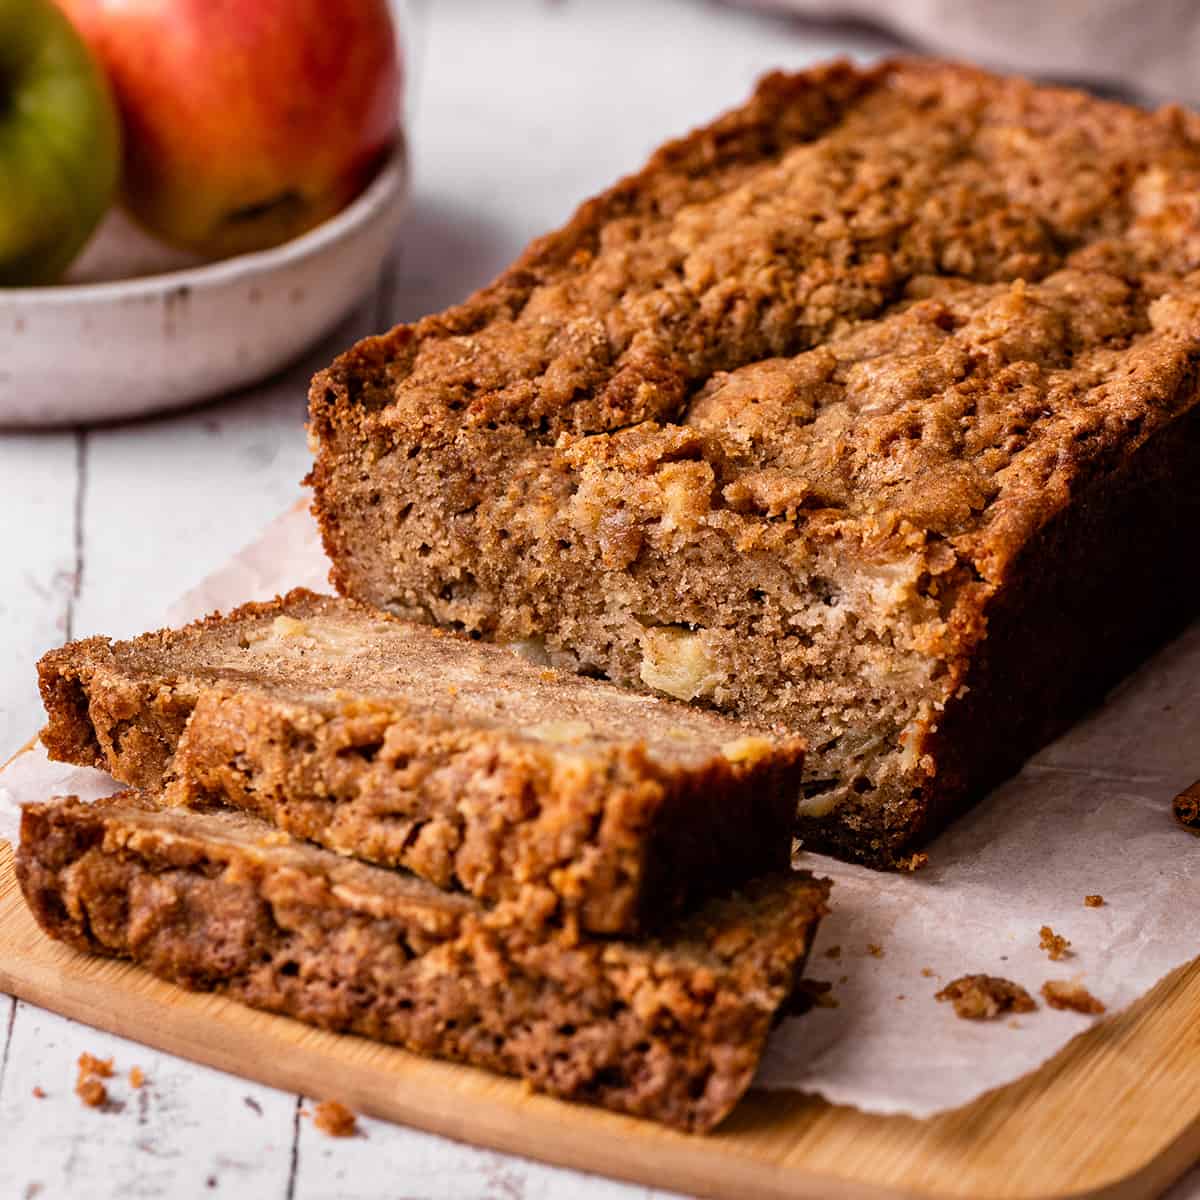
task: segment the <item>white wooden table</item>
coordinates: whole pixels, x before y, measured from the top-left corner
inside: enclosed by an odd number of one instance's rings
[[[116,426],[0,436],[0,582],[0,762],[41,724],[33,665],[40,652],[67,639],[100,632],[123,637],[157,625],[170,601],[224,561],[297,497],[308,460],[302,423],[307,376],[355,338],[453,302],[497,272],[529,238],[564,220],[578,201],[639,164],[652,146],[742,99],[758,75],[773,66],[798,67],[840,53],[872,57],[887,44],[864,33],[817,28],[689,0],[417,0],[402,6],[415,180],[410,211],[393,264],[356,314],[305,362],[248,393],[178,415]],[[355,1139],[327,1139],[304,1116],[309,1101],[190,1064],[0,996],[0,1198],[247,1196],[311,1200],[339,1197],[633,1200],[656,1193],[473,1148],[368,1119]],[[73,1094],[76,1058],[83,1052],[114,1058],[119,1073],[109,1090],[118,1111],[87,1110]],[[1200,1177],[1193,1175],[1172,1196],[1200,1198]],[[135,1091],[126,1076],[136,1064],[148,1082]]]

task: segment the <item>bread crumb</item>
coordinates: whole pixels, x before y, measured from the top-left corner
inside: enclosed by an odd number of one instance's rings
[[[801,979],[794,989],[790,1008],[795,1015],[801,1015],[815,1008],[823,1008],[830,1009],[839,1007],[839,1002],[832,994],[831,990],[833,985],[828,981]]]
[[[1101,1014],[1106,1011],[1106,1006],[1092,995],[1082,984],[1074,980],[1048,980],[1042,986],[1041,993],[1047,1004],[1053,1009],[1074,1011],[1087,1015]]]
[[[95,1108],[103,1106],[108,1101],[108,1092],[101,1079],[110,1078],[113,1074],[113,1058],[101,1059],[84,1051],[77,1060],[77,1079],[75,1092],[86,1105]]]
[[[140,1089],[145,1084],[145,1077],[143,1072],[140,1067],[135,1065],[129,1072],[129,1084],[135,1089]]]
[[[866,947],[866,952],[871,956],[877,958],[882,958],[885,952],[883,947],[880,945],[872,943],[868,943]]]
[[[903,871],[911,873],[924,868],[929,865],[929,857],[927,853],[921,852],[915,852],[907,856],[896,860],[895,864],[897,869]]]
[[[110,1078],[113,1074],[113,1059],[100,1059],[86,1052],[79,1056],[77,1063],[78,1069],[78,1075],[80,1079],[86,1076],[94,1076],[102,1078]]]
[[[921,968],[921,976],[928,978],[932,978],[936,974],[932,968],[926,966]]]
[[[39,1086],[34,1086],[32,1090],[32,1094],[35,1099],[42,1099],[46,1098],[46,1092]]]
[[[1099,894],[1089,894],[1084,897],[1084,905],[1087,907],[1102,907],[1105,903],[1103,896]]]
[[[842,948],[840,944],[836,944],[824,950],[824,956],[832,960],[837,960],[841,958]]]
[[[355,1113],[336,1100],[326,1100],[317,1104],[312,1116],[314,1125],[327,1136],[340,1138],[354,1136],[357,1132],[357,1121]]]
[[[1039,948],[1047,952],[1049,958],[1054,961],[1058,961],[1065,957],[1070,956],[1070,941],[1063,936],[1055,933],[1049,925],[1043,925],[1039,931],[1040,937]]]
[[[75,1092],[86,1105],[95,1108],[101,1107],[108,1099],[107,1089],[101,1080],[93,1076],[86,1076],[77,1082]]]
[[[1196,831],[1200,831],[1200,779],[1175,797],[1173,804],[1173,812],[1176,820],[1186,828]]]
[[[1022,1013],[1036,1010],[1036,1003],[1023,986],[999,977],[978,974],[964,976],[954,980],[934,995],[938,1002],[951,1001],[958,1018],[975,1020],[992,1019],[1005,1012]]]

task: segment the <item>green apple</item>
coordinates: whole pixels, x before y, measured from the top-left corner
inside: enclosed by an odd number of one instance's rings
[[[0,0],[0,286],[52,283],[63,273],[112,203],[118,186],[121,163],[119,118],[106,81],[81,38],[51,0]]]

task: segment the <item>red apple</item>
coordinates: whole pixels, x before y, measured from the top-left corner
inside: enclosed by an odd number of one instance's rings
[[[214,258],[242,253],[286,241],[340,211],[365,185],[399,134],[400,60],[387,0],[82,0],[58,0],[109,73],[125,128],[124,202],[137,220],[153,233],[174,244]]]

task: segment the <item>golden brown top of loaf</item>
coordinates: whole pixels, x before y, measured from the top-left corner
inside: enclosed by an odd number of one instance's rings
[[[360,344],[313,381],[313,421],[358,422],[371,438],[444,443],[463,425],[509,429],[558,450],[563,466],[654,473],[670,462],[695,464],[676,475],[681,506],[696,514],[720,511],[805,534],[844,538],[886,557],[942,539],[985,578],[998,578],[1016,550],[1076,489],[1193,402],[1200,315],[1200,120],[1174,107],[1155,113],[959,66],[901,60],[865,70],[842,63],[799,75],[768,75],[746,105],[655,154],[646,168],[582,207],[566,227],[534,243],[505,274],[459,307]]]

